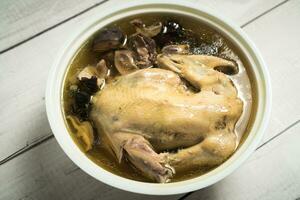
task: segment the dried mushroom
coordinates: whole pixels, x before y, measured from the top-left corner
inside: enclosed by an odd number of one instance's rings
[[[109,72],[109,70],[106,65],[106,63],[104,59],[103,59],[95,66],[97,67],[92,66],[88,66],[83,69],[77,76],[80,81],[86,81],[86,79],[92,79],[92,77],[95,77],[96,79],[96,83],[99,88],[101,88],[103,85],[105,81],[105,79]]]
[[[116,27],[111,28],[107,29],[106,29],[97,34],[93,42],[93,50],[97,52],[104,52],[109,50],[118,48],[125,45],[126,41],[126,37],[120,29]]]
[[[89,122],[87,121],[80,122],[80,121],[77,117],[68,115],[70,116],[67,116],[67,119],[70,123],[77,138],[81,139],[84,144],[84,150],[86,151],[88,151],[93,148],[92,147],[94,141],[94,137],[93,128]]]
[[[76,115],[80,120],[88,120],[90,109],[91,111],[91,103],[90,105],[91,94],[89,94],[89,93],[79,89],[78,86],[74,86],[74,84],[71,89],[75,89],[70,91],[74,99],[74,103],[71,106],[71,108],[72,114]]]
[[[135,63],[134,57],[134,53],[132,51],[128,50],[119,50],[115,52],[115,57],[114,62],[115,60],[115,66],[119,72],[119,73],[123,75],[126,74],[130,73],[138,69],[138,68]]]
[[[133,26],[134,24],[137,33],[143,35],[147,37],[153,37],[157,35],[161,32],[162,27],[162,23],[160,22],[158,22],[149,26],[147,26],[139,19],[135,19],[130,22]]]
[[[134,35],[129,38],[128,44],[130,49],[136,53],[136,58],[135,56],[136,61],[136,65],[140,68],[147,68],[153,66],[153,65],[155,62],[157,54],[156,49],[156,45],[154,40],[148,37],[138,34],[139,35]]]
[[[94,76],[89,79],[87,78],[82,78],[78,85],[78,89],[77,92],[86,93],[89,95],[91,95],[95,93],[99,90],[99,88],[97,84],[97,78]],[[75,98],[76,100],[76,95]]]
[[[176,22],[172,21],[168,21],[163,24],[162,30],[155,38],[155,40],[160,47],[162,48],[163,46],[173,44],[177,42],[181,42],[185,37],[185,31],[183,27],[179,24]]]
[[[97,63],[96,68],[98,73],[98,77],[101,78],[106,78],[109,72],[109,70],[106,64],[106,61],[103,59],[102,59]]]
[[[71,85],[70,88],[71,94],[74,98],[74,102],[71,107],[72,113],[77,116],[80,120],[87,120],[89,116],[89,113],[91,109],[91,103],[90,105],[91,96],[104,86],[105,82],[105,77],[106,77],[108,73],[108,69],[106,68],[105,61],[101,60],[97,65],[96,67],[92,66],[88,66],[83,69],[78,75],[77,78],[79,81],[76,85]]]
[[[101,59],[105,60],[106,67],[110,70],[113,68],[114,64],[114,50],[112,50],[101,54],[100,60],[103,60]]]

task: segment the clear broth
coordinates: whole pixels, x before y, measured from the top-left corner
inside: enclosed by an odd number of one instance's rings
[[[127,35],[134,33],[134,29],[129,23],[130,20],[138,18],[143,20],[147,24],[151,24],[158,21],[172,20],[177,22],[187,29],[193,30],[201,40],[202,40],[213,46],[219,47],[216,55],[225,58],[233,60],[239,65],[239,73],[235,75],[229,76],[237,88],[239,97],[244,101],[244,110],[240,120],[236,123],[237,144],[237,148],[242,145],[243,142],[248,135],[253,123],[257,106],[256,81],[248,61],[242,51],[229,40],[217,31],[197,19],[182,15],[178,15],[174,16],[169,14],[159,13],[149,13],[136,16],[132,16],[115,22],[106,26],[107,27],[111,27],[116,26],[121,28]],[[63,89],[63,95],[62,104],[65,117],[71,114],[70,107],[73,101],[69,93],[69,87],[77,82],[76,76],[86,65],[94,65],[99,61],[101,54],[93,52],[91,49],[92,42],[94,37],[97,33],[96,33],[86,41],[74,56],[68,67],[65,77]],[[148,182],[153,182],[145,177],[126,160],[124,160],[119,165],[113,153],[105,147],[105,141],[101,141],[101,144],[97,145],[91,150],[85,153],[93,162],[110,172],[123,177],[139,181]],[[172,179],[173,182],[189,179],[199,176],[215,168],[202,168],[197,169],[174,174],[176,175]],[[76,137],[69,125],[67,120],[65,120],[69,132],[74,141],[84,153],[82,141]]]

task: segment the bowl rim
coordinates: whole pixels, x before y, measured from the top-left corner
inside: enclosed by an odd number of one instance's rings
[[[109,3],[103,6],[103,12],[90,16],[91,20],[86,24],[77,29],[59,52],[50,70],[47,83],[45,99],[47,115],[52,130],[59,144],[64,151],[73,162],[91,176],[107,184],[120,189],[141,194],[163,195],[178,194],[193,191],[209,186],[226,177],[245,161],[255,149],[261,141],[270,117],[272,96],[271,91],[271,85],[269,73],[260,53],[254,44],[248,37],[243,30],[224,17],[220,16],[210,9],[202,7],[196,7],[193,3],[182,1],[167,0],[163,2],[147,0],[142,2],[128,2],[111,7]],[[78,49],[89,36],[100,28],[113,21],[118,17],[122,18],[142,11],[147,12],[159,11],[185,14],[197,17],[219,26],[218,29],[230,35],[244,52],[250,60],[251,66],[257,82],[258,101],[257,112],[252,128],[243,144],[229,159],[215,169],[201,176],[183,181],[165,184],[140,182],[122,177],[114,174],[102,168],[89,159],[79,148],[75,143],[68,132],[63,119],[61,103],[61,91],[63,84],[64,76],[68,65]]]

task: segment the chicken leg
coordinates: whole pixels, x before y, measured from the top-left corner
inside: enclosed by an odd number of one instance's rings
[[[171,166],[175,168],[176,172],[193,169],[197,167],[208,166],[213,166],[217,165],[221,163],[229,157],[235,149],[236,145],[235,140],[235,135],[232,133],[220,132],[219,134],[211,135],[206,138],[200,143],[190,147],[180,150],[176,153],[171,153],[167,155],[168,162]]]
[[[213,69],[219,66],[225,66],[234,68],[236,67],[234,63],[223,59],[211,56],[195,55],[164,55],[162,54],[158,56],[158,66],[171,70],[177,73],[189,82],[195,87],[200,90],[199,94],[207,93],[212,98],[218,95],[224,96],[226,98],[230,98],[235,99],[234,104],[236,104],[235,108],[224,117],[219,126],[217,125],[210,128],[215,130],[202,141],[199,144],[180,150],[176,153],[172,153],[168,155],[168,161],[172,167],[174,167],[176,171],[180,171],[196,167],[205,166],[213,166],[221,163],[233,153],[236,147],[236,137],[233,130],[236,120],[228,120],[228,118],[234,119],[233,118],[240,114],[242,103],[237,97],[237,91],[228,77],[224,74]]]
[[[114,147],[114,151],[118,158],[120,163],[124,152],[128,155],[126,156],[133,165],[137,168],[146,176],[158,182],[164,183],[169,181],[169,180],[175,172],[173,168],[167,163],[166,156],[164,153],[158,154],[154,151],[151,145],[143,136],[135,134],[129,133],[120,132],[112,134],[112,138]]]
[[[170,55],[166,55],[160,54],[157,59],[158,61],[158,65],[163,68],[168,69],[177,73],[191,84],[196,88],[202,91],[211,91],[218,95],[232,96],[236,97],[236,90],[231,81],[226,75],[213,69],[217,67],[225,67],[230,68],[234,71],[237,71],[237,66],[233,62],[220,58],[212,56],[196,55],[175,55],[177,54]]]

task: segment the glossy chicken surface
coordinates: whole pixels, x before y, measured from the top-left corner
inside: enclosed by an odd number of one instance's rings
[[[236,147],[236,137],[234,132],[235,124],[243,111],[243,102],[238,98],[236,89],[227,75],[215,69],[229,69],[233,71],[237,70],[235,63],[217,57],[198,55],[161,54],[157,56],[157,68],[140,69],[124,75],[105,85],[103,89],[98,92],[93,96],[90,117],[100,134],[108,139],[109,145],[120,162],[125,157],[146,176],[160,183],[168,182],[176,172],[201,167],[218,165],[227,159],[234,151]]]

